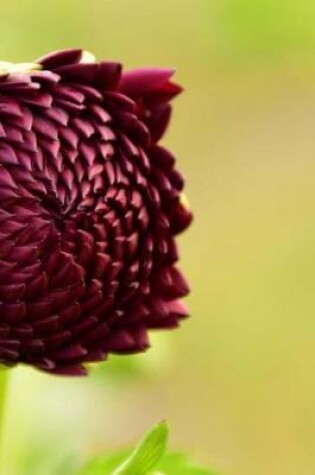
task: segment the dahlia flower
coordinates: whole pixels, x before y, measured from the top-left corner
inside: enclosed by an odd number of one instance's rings
[[[127,354],[145,350],[149,345],[147,331],[151,329],[175,327],[188,312],[180,299],[189,292],[187,284],[175,264],[179,257],[174,237],[188,226],[192,217],[182,197],[183,177],[175,168],[173,155],[158,143],[165,131],[170,118],[171,108],[169,103],[182,89],[169,80],[174,72],[169,69],[142,69],[123,72],[121,64],[112,62],[97,62],[77,48],[52,53],[30,64],[0,63],[0,362],[7,366],[23,363],[51,373],[69,375],[82,375],[86,373],[85,363],[104,360],[109,353]]]

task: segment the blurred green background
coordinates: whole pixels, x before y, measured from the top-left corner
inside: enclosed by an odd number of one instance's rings
[[[114,358],[83,380],[56,379],[22,368],[12,372],[5,444],[6,474],[50,475],[59,461],[77,451],[83,454],[127,444],[157,420],[168,418],[173,431],[172,446],[191,450],[201,462],[217,468],[222,475],[314,475],[315,407],[315,317],[315,135],[315,3],[309,0],[108,0],[12,0],[1,4],[0,27],[0,58],[11,61],[30,61],[50,50],[78,45],[92,51],[100,58],[121,60],[127,67],[146,65],[177,66],[177,79],[186,87],[186,93],[175,102],[174,122],[164,142],[178,155],[178,164],[187,177],[187,193],[196,216],[194,226],[181,240],[182,264],[193,290],[189,303],[193,317],[176,332],[153,335],[153,348],[147,354],[129,358]]]

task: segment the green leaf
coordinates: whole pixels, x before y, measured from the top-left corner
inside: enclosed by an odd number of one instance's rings
[[[190,457],[185,454],[180,454],[169,454],[162,458],[162,459],[155,468],[155,470],[149,475],[215,475],[215,473],[207,469],[202,468],[197,465],[192,461]]]
[[[78,475],[111,475],[117,467],[123,463],[126,459],[130,453],[130,451],[122,451],[117,453],[111,454],[101,455],[95,456],[87,462],[81,470],[80,470]]]
[[[161,422],[150,430],[143,438],[134,451],[130,455],[130,451],[125,450],[110,454],[94,456],[80,471],[78,475],[216,475],[212,471],[202,468],[197,465],[185,454],[165,454],[168,436],[168,426],[166,422]]]
[[[168,437],[168,424],[164,421],[155,426],[152,430],[147,433],[130,456],[113,472],[113,475],[146,475],[149,471],[155,467],[164,454],[166,449]]]

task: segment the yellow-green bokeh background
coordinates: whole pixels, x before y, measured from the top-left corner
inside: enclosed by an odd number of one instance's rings
[[[91,0],[12,0],[1,3],[0,26],[0,56],[3,60],[30,61],[48,51],[64,47],[81,46],[96,53],[99,58],[119,59],[129,67],[144,65],[177,66],[179,81],[185,85],[186,93],[176,101],[174,121],[165,141],[177,154],[179,166],[187,176],[187,193],[196,218],[193,228],[181,239],[182,265],[193,288],[189,303],[193,316],[179,331],[154,337],[154,349],[145,355],[123,362],[112,360],[88,379],[77,381],[51,378],[26,369],[13,370],[7,422],[6,461],[8,474],[49,474],[58,458],[77,450],[86,453],[126,444],[155,421],[167,418],[172,426],[172,446],[190,449],[203,462],[218,469],[222,475],[314,475],[315,467],[315,128],[315,3],[307,0]]]

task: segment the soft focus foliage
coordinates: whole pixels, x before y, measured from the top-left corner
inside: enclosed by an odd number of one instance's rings
[[[172,444],[194,454],[206,466],[217,467],[223,475],[313,475],[315,471],[314,447],[315,433],[315,345],[314,253],[315,153],[314,128],[315,106],[315,1],[304,0],[54,0],[53,4],[42,0],[12,0],[1,4],[1,32],[0,59],[28,62],[52,49],[83,45],[99,57],[123,61],[128,68],[146,64],[176,67],[178,81],[185,86],[185,93],[178,100],[172,129],[163,142],[176,153],[187,179],[190,204],[196,216],[195,226],[181,240],[183,267],[193,291],[188,304],[193,316],[178,333],[155,335],[151,352],[122,361],[112,357],[86,381],[58,382],[22,368],[13,372],[9,412],[5,473],[12,475],[31,474],[42,475],[40,456],[49,472],[55,463],[70,452],[103,453],[127,444],[157,420],[168,419],[172,428]]]

